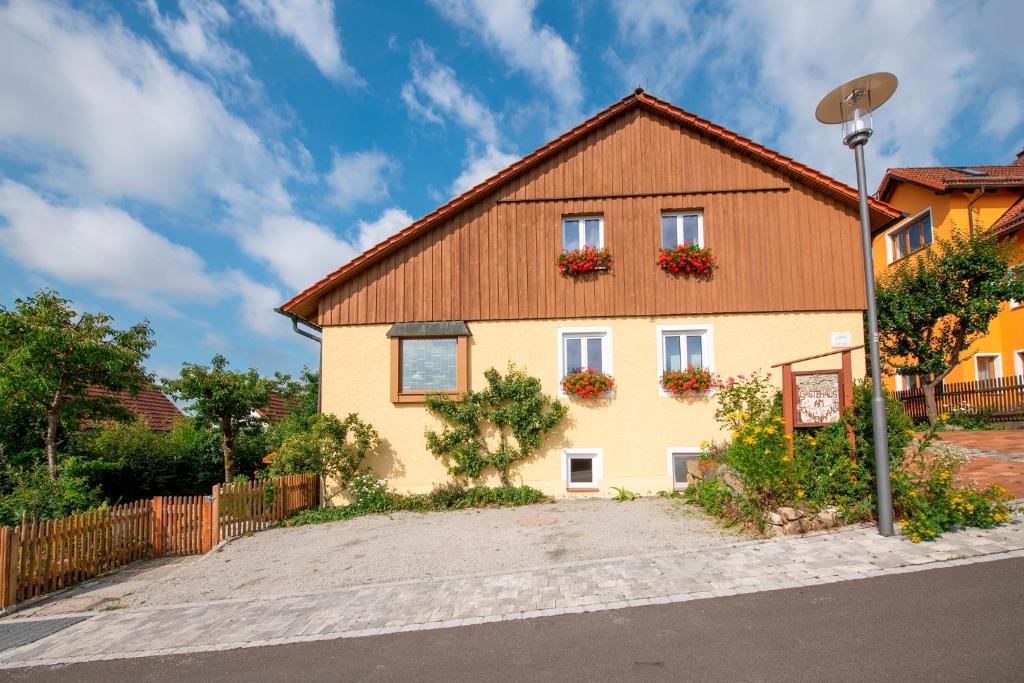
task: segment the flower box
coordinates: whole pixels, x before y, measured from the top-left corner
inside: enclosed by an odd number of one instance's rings
[[[563,251],[559,256],[557,262],[562,275],[573,276],[609,269],[611,263],[611,256],[607,249],[587,246],[573,251]]]
[[[585,368],[564,376],[561,381],[562,390],[567,396],[584,399],[602,397],[614,389],[614,379],[601,371],[590,368]]]
[[[661,269],[671,274],[690,275],[710,279],[717,267],[716,261],[710,250],[696,245],[689,244],[676,247],[670,250],[661,249],[658,259],[658,264]]]
[[[715,386],[715,379],[713,374],[707,369],[691,367],[684,370],[664,372],[661,377],[661,386],[667,392],[676,396],[694,395],[705,394]]]

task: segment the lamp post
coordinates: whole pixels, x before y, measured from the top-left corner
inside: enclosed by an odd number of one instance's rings
[[[836,88],[822,99],[816,110],[816,117],[819,122],[827,124],[843,124],[843,142],[854,151],[857,177],[865,277],[872,384],[872,409],[879,533],[884,536],[893,535],[893,515],[889,468],[889,453],[886,409],[881,387],[879,339],[871,238],[871,230],[866,187],[864,155],[864,147],[872,133],[872,112],[888,100],[897,87],[897,78],[892,74],[883,72],[866,75],[852,80]]]

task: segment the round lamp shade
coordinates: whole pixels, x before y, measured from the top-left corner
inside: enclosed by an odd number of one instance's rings
[[[855,116],[851,103],[851,99],[859,100],[860,107],[866,106],[866,110],[862,110],[862,114],[869,114],[887,101],[895,91],[898,83],[896,76],[887,72],[878,72],[852,79],[836,88],[823,98],[817,107],[815,114],[818,121],[825,124],[841,124],[849,121]]]

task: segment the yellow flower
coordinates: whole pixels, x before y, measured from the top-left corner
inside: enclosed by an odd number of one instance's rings
[[[944,412],[939,415],[939,419],[943,422],[945,422],[949,420],[950,416],[948,413]]]
[[[764,430],[764,432],[770,435],[775,433],[777,429],[773,426],[769,426]]]
[[[706,439],[705,441],[701,441],[700,446],[700,447],[702,450],[706,450],[708,445]]]
[[[783,455],[782,459],[783,461],[788,462],[792,460],[792,456],[787,453],[788,454]]]
[[[807,443],[812,446],[816,445],[816,439],[813,437],[808,437],[807,439]]]
[[[783,418],[780,416],[776,416],[772,419],[776,422],[780,423],[784,423],[784,418]]]
[[[740,434],[739,431],[734,430],[733,432],[732,430],[732,439],[734,439],[734,440],[738,438]]]
[[[758,426],[756,426],[754,431],[757,435],[758,434],[762,433],[762,427]]]
[[[749,436],[744,439],[745,444],[752,445],[756,443],[756,439],[753,437]]]
[[[783,437],[788,440],[792,440],[793,438],[794,437],[790,434],[787,434]]]
[[[805,496],[805,492],[801,489],[798,489],[796,495],[801,498]]]

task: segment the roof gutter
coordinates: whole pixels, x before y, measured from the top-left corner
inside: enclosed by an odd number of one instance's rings
[[[987,192],[987,188],[983,186],[979,189],[979,193],[968,203],[967,207],[968,213],[969,233],[972,238],[974,235],[974,231],[973,208],[974,204]]]
[[[274,311],[290,319],[292,323],[293,331],[298,334],[314,341],[319,345],[318,364],[318,398],[317,411],[322,413],[323,381],[323,350],[322,337],[313,334],[299,327],[300,323],[322,334],[322,327],[309,322],[292,313],[284,311],[279,307],[274,309]]]

